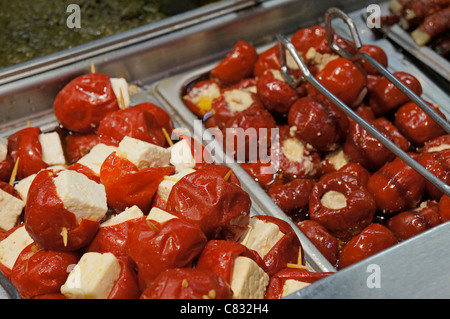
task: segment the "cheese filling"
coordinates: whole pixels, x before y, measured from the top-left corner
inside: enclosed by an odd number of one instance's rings
[[[341,209],[346,207],[347,205],[347,197],[343,194],[340,192],[335,191],[331,190],[333,191],[329,191],[322,195],[321,199],[320,200],[322,205],[327,208],[335,210]]]

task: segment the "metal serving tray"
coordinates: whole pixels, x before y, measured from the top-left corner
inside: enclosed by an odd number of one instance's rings
[[[396,24],[391,26],[383,26],[378,30],[383,33],[390,39],[400,46],[409,53],[418,59],[423,63],[442,76],[445,80],[450,81],[450,61],[443,57],[427,46],[418,46],[413,39],[410,33],[404,30],[400,25]],[[388,15],[391,13],[388,8],[389,2],[388,1],[381,4],[380,5],[382,15]],[[362,13],[363,16],[365,13]]]

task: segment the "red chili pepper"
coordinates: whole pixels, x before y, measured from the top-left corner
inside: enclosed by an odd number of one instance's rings
[[[70,271],[69,267],[76,264],[80,258],[79,252],[65,252],[41,249],[37,244],[33,243],[22,250],[17,259],[12,270],[11,277],[11,282],[18,291],[22,298],[33,298],[41,295],[59,293],[61,286],[65,283]]]
[[[65,141],[65,153],[67,157],[68,163],[71,164],[76,162],[90,151],[93,147],[99,143],[98,135],[93,133],[91,134],[78,134],[74,133],[66,136]]]
[[[153,197],[157,190],[159,183],[163,180],[164,176],[170,175],[175,172],[174,167],[170,166],[164,167],[150,167],[139,170],[133,163],[126,159],[118,156],[113,151],[106,159],[102,165],[100,172],[100,181],[105,187],[108,205],[112,208],[120,212],[134,205],[138,206],[144,213],[148,213],[151,207]]]
[[[159,275],[151,285],[141,294],[140,299],[225,299],[231,299],[233,294],[228,284],[219,276],[213,272],[194,268],[175,268],[166,270]]]
[[[228,180],[223,179],[231,169],[223,165],[212,165],[187,175],[182,178],[173,186],[167,202],[168,211],[173,213],[177,216],[193,224],[199,225],[209,239],[222,239],[237,240],[247,229],[249,222],[249,218],[251,203],[249,195],[238,184],[236,177],[233,172]]]
[[[65,209],[63,203],[57,194],[56,189],[51,172],[45,170],[37,174],[29,190],[27,198],[27,204],[25,208],[25,217],[24,221],[26,229],[35,242],[45,249],[63,251],[74,251],[86,246],[92,239],[95,235],[99,226],[99,222],[86,219],[82,219],[80,223],[77,222],[75,214]],[[67,228],[67,244],[65,244],[61,233],[63,228]]]
[[[207,241],[205,236],[198,226],[189,223],[181,219],[177,218],[169,220],[162,224],[153,220],[149,220],[144,216],[130,227],[126,242],[127,251],[128,255],[136,265],[138,270],[138,277],[140,288],[143,290],[147,288],[160,273],[167,269],[189,266],[194,259],[200,254]]]
[[[253,75],[253,71],[258,55],[254,47],[246,41],[240,40],[236,44],[232,51],[228,53],[224,59],[216,66],[211,71],[212,78],[225,85],[230,85],[238,83],[242,79],[249,77]]]
[[[13,134],[8,137],[8,153],[11,157],[14,163],[19,159],[16,179],[19,180],[36,173],[49,166],[42,159],[42,149],[39,140],[39,136],[41,132],[39,127],[28,127]]]
[[[372,57],[374,59],[384,67],[387,68],[388,64],[388,58],[386,52],[380,47],[376,45],[372,45],[364,44],[359,50],[360,52],[365,53]],[[366,61],[367,60],[362,59],[361,64],[366,72],[373,75],[378,75],[379,73],[373,66]]]
[[[119,105],[111,85],[109,76],[101,73],[84,74],[76,78],[67,84],[57,95],[54,102],[54,114],[62,126],[71,131],[83,133],[90,133],[95,132],[102,118],[108,113],[119,109]]]
[[[338,268],[341,269],[349,266],[368,257],[373,255],[398,243],[397,239],[391,231],[387,227],[377,223],[372,223],[365,228],[357,235],[350,240],[343,248],[339,256]]]
[[[121,269],[119,276],[111,290],[107,298],[108,299],[136,299],[140,297],[141,291],[139,287],[136,273],[129,261],[127,257],[118,257],[119,262]]]

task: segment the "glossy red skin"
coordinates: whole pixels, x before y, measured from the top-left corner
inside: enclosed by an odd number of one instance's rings
[[[340,113],[335,112],[337,109],[330,108],[329,105],[325,105],[316,100],[311,97],[304,97],[299,99],[292,105],[288,115],[288,125],[297,127],[295,135],[300,139],[311,145],[315,149],[321,151],[331,151],[337,149],[338,145],[344,140],[348,123],[347,117],[342,117]]]
[[[14,164],[13,162],[7,159],[5,160],[0,162],[0,181],[7,182],[9,182],[12,172],[13,172]]]
[[[207,240],[204,234],[197,225],[193,225],[179,218],[172,219],[162,224],[153,220],[149,220],[158,230],[151,229],[145,215],[130,227],[126,241],[127,251],[128,255],[137,267],[139,285],[142,290],[146,289],[159,274],[165,270],[171,268],[185,267],[190,265],[193,261],[201,252],[206,244]]]
[[[263,187],[268,187],[272,184],[276,177],[277,172],[276,168],[272,165],[270,161],[263,161],[259,160],[255,162],[245,163],[241,163],[241,167],[257,182]]]
[[[300,262],[304,265],[305,259],[302,247],[298,238],[298,237],[290,225],[285,221],[275,217],[266,215],[257,215],[252,218],[257,218],[267,223],[272,223],[278,226],[280,230],[284,235],[270,250],[263,259],[264,262],[267,267],[268,274],[271,276],[286,267],[288,263],[296,264]]]
[[[445,134],[431,140],[425,143],[421,151],[422,153],[429,152],[433,148],[437,147],[446,148],[450,148],[450,134]]]
[[[98,135],[93,133],[91,134],[74,134],[76,133],[65,136],[65,153],[69,164],[72,164],[76,162],[89,152],[93,147],[99,143]]]
[[[404,151],[408,151],[410,149],[411,145],[410,140],[405,137],[393,123],[386,118],[384,117],[380,117],[375,120],[375,121],[383,125],[384,127],[389,133],[391,137],[393,142]]]
[[[417,209],[400,213],[394,216],[389,219],[386,226],[390,229],[399,241],[403,241],[434,227],[441,223],[441,220],[438,203],[433,201],[428,201],[426,207],[420,207]]]
[[[367,81],[366,77],[353,62],[343,58],[338,58],[327,63],[323,69],[317,73],[316,78],[321,84],[346,105],[353,108],[357,106],[358,101],[361,101],[360,96],[367,85]],[[311,85],[307,85],[307,89],[310,96],[315,96],[320,99],[327,100],[320,92]]]
[[[424,153],[419,156],[418,161],[419,163],[449,186],[450,184],[450,149],[446,149],[441,151]],[[429,181],[425,181],[425,189],[428,195],[433,199],[437,201],[443,196],[443,192],[431,183]]]
[[[450,197],[446,195],[443,195],[439,201],[439,212],[440,210],[441,220],[442,222],[446,222],[450,220]]]
[[[268,271],[266,265],[259,255],[253,250],[248,249],[246,246],[235,241],[221,240],[209,240],[198,259],[196,267],[198,269],[211,271],[215,273],[225,280],[229,284],[231,284],[231,277],[235,258],[242,256],[250,258],[258,264],[264,271]]]
[[[43,171],[37,174],[33,181],[28,194],[25,210],[25,217],[24,221],[26,229],[31,237],[38,245],[47,250],[68,251],[74,251],[82,248],[89,244],[92,239],[95,236],[100,222],[84,219],[78,224],[75,214],[65,209],[63,203],[57,194],[55,185],[53,179],[55,175],[48,171]],[[66,227],[68,232],[67,239],[67,245],[64,245],[63,238],[61,234],[62,227]]]
[[[212,101],[212,111],[214,115],[216,125],[221,129],[225,127],[228,121],[236,115],[242,112],[236,111],[232,111],[227,100],[223,94],[218,97]],[[251,94],[253,102],[249,108],[256,106],[262,108],[263,104],[262,103],[256,94],[252,93]],[[241,90],[233,87],[229,88],[223,90],[222,93],[227,91]]]
[[[135,108],[150,112],[155,118],[160,127],[165,129],[169,135],[169,137],[171,133],[174,128],[174,124],[172,118],[168,112],[159,106],[153,103],[149,102],[143,102],[132,106]]]
[[[284,212],[289,215],[294,214],[307,209],[309,201],[310,194],[314,185],[314,181],[311,179],[307,179],[299,178],[283,184],[275,184],[270,187],[267,193],[277,206]]]
[[[203,94],[201,92],[206,90],[212,86],[216,86],[219,91],[222,90],[221,85],[216,82],[212,80],[204,80],[196,83],[191,87],[190,87],[188,92],[184,95],[183,100],[187,107],[196,115],[201,117],[205,116],[206,112],[208,112],[211,110],[205,110],[201,108],[197,105],[195,101],[198,96]]]
[[[234,157],[238,162],[245,161],[254,161],[267,159],[272,140],[272,129],[276,128],[276,123],[272,114],[260,105],[252,105],[252,106],[241,112],[235,114],[227,122],[222,130],[222,133],[224,137],[224,148],[227,154]],[[257,133],[255,134],[246,134],[247,130]],[[256,149],[256,154],[251,151],[254,146]],[[235,138],[239,139],[240,143],[234,142]],[[243,145],[243,150],[239,149],[238,145]],[[245,154],[241,153],[245,150]],[[243,139],[245,142],[241,143]]]
[[[60,288],[65,282],[69,274],[69,267],[77,264],[80,257],[79,252],[64,252],[39,249],[37,245],[32,243],[21,251],[11,273],[11,282],[18,291],[22,298],[29,299],[40,295],[58,293],[60,292]]]
[[[123,257],[118,257],[118,260],[121,267],[121,270],[118,278],[111,290],[107,298],[108,299],[139,299],[141,292],[138,282],[137,274],[130,263],[127,258]]]
[[[253,72],[254,66],[258,58],[258,54],[253,46],[246,41],[240,40],[236,44],[231,52],[229,52],[223,60],[211,70],[211,77],[224,85],[230,85],[238,83],[242,79],[253,76]]]
[[[292,137],[287,126],[281,126],[279,129],[279,141],[280,145],[279,149],[272,149],[271,158],[273,163],[277,163],[279,172],[283,175],[284,178],[291,180],[298,178],[311,178],[316,175],[320,162],[320,155],[314,150],[308,150],[306,144],[296,136]],[[297,161],[287,157],[284,151],[284,144],[289,138],[304,145],[303,153]]]
[[[85,249],[86,252],[95,252],[104,253],[109,252],[113,254],[118,258],[123,257],[128,257],[127,252],[126,241],[128,230],[141,218],[134,218],[129,220],[128,220],[121,223],[109,226],[101,226],[98,231],[96,235],[90,243]]]
[[[279,71],[281,67],[279,51],[278,45],[276,45],[266,50],[266,51],[260,54],[255,64],[254,69],[254,77],[258,77],[264,74],[266,70],[274,69]]]
[[[419,107],[412,101],[401,106],[395,113],[395,125],[406,138],[416,145],[421,146],[426,142],[445,134],[445,130]],[[427,102],[441,117],[445,118],[445,116],[440,112],[438,108]]]
[[[313,220],[308,219],[298,223],[299,228],[311,242],[330,263],[331,265],[335,266],[337,263],[338,254],[339,250],[339,243],[338,239],[329,232],[324,226],[317,222]]]
[[[117,99],[111,86],[109,75],[98,73],[92,73],[80,76],[69,82],[57,95],[54,102],[54,114],[60,124],[67,129],[71,131],[83,133],[93,133],[97,128],[102,118],[108,113],[119,109],[119,105]]]
[[[159,275],[152,284],[144,291],[140,297],[140,299],[204,299],[213,290],[215,294],[214,299],[231,299],[233,294],[228,284],[219,276],[213,272],[194,268],[174,268],[166,270]]]
[[[18,193],[12,185],[6,182],[0,181],[0,190],[2,190],[7,193],[20,199],[21,199],[20,195]]]
[[[275,77],[274,73],[269,70],[257,78],[256,82],[257,94],[259,98],[263,104],[268,110],[277,114],[286,114],[289,110],[291,106],[299,97],[296,91],[285,81],[279,79]]]
[[[386,52],[380,47],[376,45],[372,45],[364,44],[359,50],[359,52],[365,53],[372,57],[374,59],[384,67],[387,68],[388,64],[388,58]],[[361,64],[364,69],[367,73],[368,74],[374,75],[378,75],[379,73],[372,65],[363,59],[362,58],[361,63]]]
[[[108,114],[101,120],[98,130],[99,141],[108,145],[118,146],[123,137],[128,136],[147,142],[157,145],[162,146],[166,145],[166,140],[162,128],[153,114],[139,108],[130,107],[130,108],[115,111]]]
[[[236,240],[241,237],[248,227],[251,202],[249,195],[241,188],[239,182],[236,182],[237,178],[233,176],[226,181],[223,179],[230,169],[223,165],[212,165],[185,176],[174,185],[169,196],[167,203],[168,211],[173,213],[182,219],[199,226],[206,235],[208,239],[219,239]]]
[[[409,98],[396,87],[387,78],[383,77],[369,88],[369,104],[372,108],[376,116],[382,116],[394,111],[403,104],[410,102]],[[410,74],[405,72],[394,72],[393,75],[415,93],[419,96],[422,94],[422,87],[417,78]]]
[[[370,172],[361,165],[357,163],[352,162],[345,165],[338,170],[341,172],[343,172],[351,174],[356,177],[359,181],[360,184],[366,186],[369,179],[371,175]]]
[[[78,163],[74,163],[74,164],[68,166],[67,169],[68,170],[73,170],[83,174],[89,178],[97,183],[100,183],[100,176],[99,176],[90,168],[82,164]]]
[[[388,162],[393,160],[395,158],[395,154],[393,153],[376,138],[367,131],[360,125],[355,122],[351,121],[348,135],[344,144],[343,148],[345,155],[349,157],[353,161],[357,162],[370,171],[374,171],[378,169]],[[387,138],[393,141],[394,139],[381,120],[377,119],[370,124]]]
[[[281,270],[273,276],[271,278],[265,295],[265,299],[280,299],[282,296],[284,283],[290,279],[296,280],[307,283],[313,283],[328,276],[332,274],[332,272],[311,272],[304,269],[286,268]]]
[[[339,256],[338,268],[342,269],[373,255],[398,243],[397,239],[391,231],[385,226],[376,223],[372,223],[364,229],[347,243],[342,250]]]
[[[100,170],[100,181],[105,187],[106,194],[109,207],[119,212],[123,211],[128,207],[135,205],[139,207],[144,213],[148,213],[151,207],[153,197],[157,190],[159,183],[163,180],[164,176],[171,175],[176,171],[173,166],[162,167],[151,167],[139,169],[131,162],[124,158],[118,157],[114,151],[105,160]]]
[[[322,54],[327,53],[329,54],[334,53],[330,48],[326,39],[325,27],[321,25],[314,25],[314,26],[303,28],[295,32],[291,39],[292,44],[294,45],[296,49],[302,53],[304,58],[305,58],[308,50],[312,47],[318,52]],[[351,54],[355,52],[354,47],[351,42],[335,34],[334,37],[334,41],[346,50]]]
[[[333,236],[342,239],[351,238],[371,223],[376,211],[376,207],[375,202],[371,194],[364,185],[361,185],[359,179],[351,174],[343,172],[334,172],[324,175],[315,185],[310,196],[309,207],[310,219],[314,220],[326,227]],[[336,191],[342,193],[347,199],[347,203],[346,207],[338,209],[331,209],[323,206],[320,200],[322,196],[329,191]]]
[[[41,132],[39,127],[29,127],[20,130],[8,137],[8,153],[11,157],[14,164],[20,157],[17,170],[16,180],[20,180],[28,176],[36,173],[43,169],[47,168],[49,166],[42,159],[42,149],[39,140],[39,136]]]
[[[373,196],[375,200],[378,209],[383,212],[388,214],[392,214],[411,209],[415,207],[421,200],[425,187],[425,179],[413,169],[398,157],[394,160],[386,164],[377,171],[373,173],[368,182],[367,187]],[[408,154],[414,158],[417,159],[416,154]]]

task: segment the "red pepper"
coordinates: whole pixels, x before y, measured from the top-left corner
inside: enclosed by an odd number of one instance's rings
[[[278,299],[282,298],[283,291],[283,287],[286,281],[291,279],[307,283],[313,283],[328,276],[332,274],[332,272],[310,272],[304,269],[288,268],[284,268],[271,277],[265,296],[265,299]]]
[[[274,181],[276,177],[277,173],[277,169],[274,167],[270,161],[264,161],[258,160],[258,161],[247,163],[241,163],[241,165],[248,174],[263,187],[267,187],[271,185]]]
[[[211,77],[224,85],[230,85],[238,83],[242,79],[253,76],[253,72],[254,66],[258,58],[258,54],[253,46],[246,41],[240,40],[236,44],[231,52],[229,52],[223,60],[211,70]]]
[[[398,243],[397,239],[391,231],[387,227],[377,223],[371,223],[345,245],[340,254],[338,266],[341,269],[349,266],[386,249]]]
[[[140,299],[225,299],[231,299],[233,294],[228,284],[219,276],[213,272],[194,268],[175,268],[166,270],[160,274],[150,286],[141,294]]]
[[[386,78],[382,77],[371,86],[369,92],[369,104],[372,108],[376,116],[380,116],[385,115],[395,110],[403,104],[409,102],[409,98],[403,93],[390,81]],[[393,75],[416,94],[419,96],[422,94],[422,87],[417,78],[410,74],[405,72],[394,72]]]
[[[275,45],[267,50],[260,54],[255,64],[254,69],[254,77],[258,77],[262,75],[268,70],[274,69],[275,70],[280,70],[281,68],[280,58],[278,45]]]
[[[170,115],[167,111],[155,104],[150,102],[143,102],[132,106],[135,108],[150,112],[154,116],[160,127],[165,129],[169,135],[169,137],[171,133],[174,128],[174,124],[172,119]]]
[[[321,84],[346,105],[353,108],[357,106],[362,102],[362,98],[364,97],[367,84],[366,76],[362,73],[354,63],[344,58],[337,58],[327,63],[323,69],[317,73],[316,78]],[[308,92],[310,96],[315,96],[322,100],[329,101],[316,89],[312,85],[308,84],[307,86]]]
[[[445,130],[418,106],[412,101],[401,106],[395,113],[395,125],[404,136],[414,144],[418,146],[422,146],[426,142],[445,134]],[[428,102],[425,102],[443,118],[446,118],[441,111],[435,106]]]
[[[369,179],[367,187],[375,200],[378,209],[388,214],[393,214],[413,208],[420,202],[425,188],[425,179],[407,164],[397,157],[395,160],[386,164],[374,173]],[[417,154],[410,154],[413,158],[417,159]]]
[[[240,187],[236,177],[233,172],[228,180],[224,179],[230,169],[223,165],[212,165],[187,175],[182,178],[173,186],[167,202],[168,211],[193,224],[199,225],[209,239],[222,239],[237,240],[247,229],[249,222],[249,218],[251,203],[249,195]]]
[[[196,83],[189,88],[187,93],[183,96],[183,100],[186,106],[195,114],[200,117],[204,117],[207,112],[211,111],[212,106],[212,102],[217,96],[213,93],[215,92],[220,95],[222,89],[220,85],[216,82],[211,80],[204,80]]]
[[[82,219],[80,223],[77,222],[75,214],[65,209],[63,203],[57,194],[56,189],[51,172],[45,170],[37,174],[31,185],[27,198],[27,204],[25,208],[25,217],[24,221],[26,229],[29,234],[38,245],[47,250],[70,251],[74,251],[86,246],[92,239],[95,235],[99,226],[99,222],[85,219]],[[62,233],[63,228],[67,228],[67,244],[64,243]]]
[[[388,219],[387,226],[393,233],[399,241],[403,241],[436,226],[441,223],[441,220],[438,203],[433,201],[426,201],[425,205],[413,210],[399,213]]]
[[[315,184],[310,197],[309,208],[310,218],[318,222],[327,228],[333,236],[344,239],[350,238],[361,231],[365,227],[371,223],[376,211],[376,207],[374,199],[371,194],[364,185],[361,185],[359,179],[353,175],[348,173],[338,171],[326,174]],[[324,203],[324,195],[332,191],[337,193],[330,193],[338,195],[338,194],[344,198],[345,202],[338,206],[332,207],[328,204]]]
[[[287,113],[292,105],[299,97],[299,95],[296,90],[291,87],[288,83],[283,80],[278,78],[274,72],[281,74],[278,70],[270,70],[256,78],[257,95],[263,104],[267,109],[275,114],[282,115]]]
[[[80,257],[79,252],[65,252],[41,249],[37,244],[33,243],[22,250],[12,270],[11,277],[11,282],[18,291],[22,298],[33,298],[41,295],[59,293],[61,286],[65,283],[70,271],[70,266],[76,265]]]
[[[126,159],[118,156],[113,151],[106,159],[102,165],[100,172],[100,181],[105,187],[108,205],[112,208],[120,212],[131,206],[136,205],[145,213],[149,212],[152,203],[153,197],[157,190],[159,183],[163,180],[164,176],[170,175],[175,172],[174,167],[170,166],[164,167],[150,167],[139,170],[133,163]]]
[[[121,267],[121,270],[118,278],[111,290],[107,298],[108,299],[136,299],[140,297],[141,291],[139,287],[136,271],[132,267],[127,257],[118,257],[118,260]]]
[[[198,259],[196,267],[198,269],[212,271],[221,277],[229,284],[231,284],[231,277],[235,258],[239,256],[248,257],[257,263],[264,271],[268,272],[267,266],[258,254],[253,250],[251,250],[239,242],[224,240],[209,240]]]
[[[343,113],[329,103],[323,103],[311,97],[304,97],[299,99],[292,105],[288,115],[288,123],[290,127],[296,127],[295,136],[309,144],[316,150],[323,151],[331,151],[336,150],[338,146],[345,138],[349,124],[347,117],[341,114]]]
[[[339,243],[338,239],[329,232],[324,226],[317,222],[313,220],[308,219],[298,223],[298,227],[330,263],[332,265],[336,266],[339,250]]]
[[[13,162],[15,162],[19,159],[16,179],[19,180],[36,173],[49,166],[42,159],[42,149],[39,140],[39,136],[41,132],[39,127],[28,127],[13,134],[8,137],[8,153],[11,157]]]
[[[441,136],[440,136],[429,141],[425,143],[421,151],[423,153],[424,153],[436,150],[436,148],[441,149],[449,149],[450,147],[450,134],[446,134]]]
[[[142,290],[146,289],[159,274],[168,268],[188,267],[201,252],[207,241],[205,236],[198,226],[189,223],[181,219],[177,218],[169,220],[162,224],[153,220],[148,220],[145,215],[130,227],[126,241],[127,253],[137,267],[139,284]]]
[[[284,235],[270,250],[262,259],[267,267],[267,271],[270,277],[282,269],[285,268],[288,263],[297,264],[299,263],[304,264],[305,260],[304,252],[297,235],[289,224],[283,220],[272,216],[264,215],[258,215],[252,218],[257,218],[267,223],[272,223],[278,226],[280,230]]]
[[[440,151],[424,153],[419,156],[418,161],[419,163],[449,186],[450,182],[450,149],[445,149]],[[444,193],[431,183],[429,181],[425,181],[425,189],[428,195],[433,199],[437,201],[440,199],[443,194]]]
[[[97,73],[81,75],[74,79],[65,86],[57,95],[54,102],[54,113],[57,119],[62,126],[71,131],[83,133],[93,133],[97,128],[102,118],[108,113],[119,109],[119,105],[117,99],[111,86],[110,79],[108,75]]]
[[[108,114],[101,120],[98,130],[99,141],[108,145],[118,146],[123,137],[128,136],[157,145],[162,146],[166,145],[166,140],[162,128],[154,115],[150,112],[139,108],[131,107],[129,108],[115,111]]]
[[[439,202],[439,209],[441,217],[441,221],[444,222],[446,222],[450,220],[450,197],[444,194],[440,199]]]
[[[6,160],[0,162],[0,181],[7,182],[9,182],[11,177],[12,171],[13,173],[14,163],[10,160],[6,159]]]
[[[99,143],[98,135],[93,133],[91,134],[80,134],[72,133],[74,134],[67,135],[65,139],[65,153],[68,159],[68,163],[71,164],[76,162],[90,151],[93,147]]]
[[[374,59],[384,67],[387,68],[388,66],[388,58],[386,52],[380,47],[376,45],[372,45],[364,44],[359,50],[360,52],[365,53],[372,57]],[[366,72],[373,75],[378,75],[379,73],[373,66],[366,61],[367,60],[362,59],[361,64]]]
[[[277,206],[284,212],[293,218],[297,218],[307,213],[310,194],[315,182],[311,179],[307,179],[299,178],[283,184],[275,184],[270,187],[268,191],[268,194]]]

